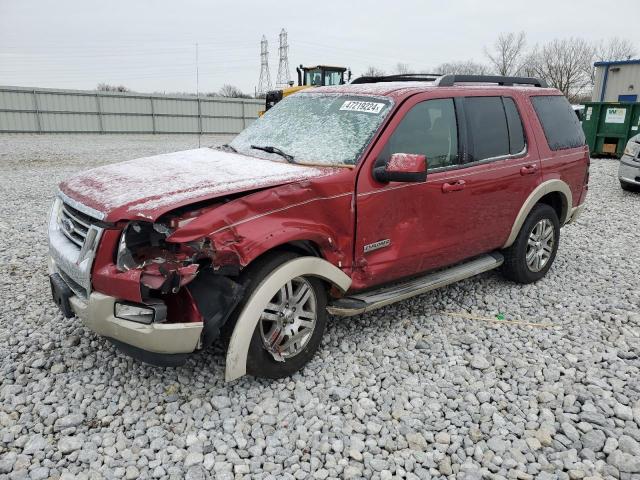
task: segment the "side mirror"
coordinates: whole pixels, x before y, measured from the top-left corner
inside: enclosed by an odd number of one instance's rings
[[[373,176],[378,181],[383,183],[394,182],[422,182],[426,181],[427,173],[427,160],[425,155],[415,154],[396,153],[391,156],[389,162],[385,165],[379,166],[374,168]]]

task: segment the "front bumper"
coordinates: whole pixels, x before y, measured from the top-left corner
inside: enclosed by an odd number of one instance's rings
[[[631,184],[640,185],[640,159],[635,160],[626,155],[621,158],[619,167],[618,176],[620,181]]]
[[[69,299],[71,308],[76,315],[85,325],[98,334],[145,351],[162,354],[192,353],[198,346],[203,327],[203,322],[179,323],[159,323],[145,324],[118,318],[114,316],[114,306],[117,299],[97,292],[92,292],[87,302],[75,295]]]
[[[199,348],[201,335],[203,330],[203,322],[177,323],[157,323],[145,324],[119,318],[114,316],[116,298],[93,291],[87,300],[72,294],[67,300],[72,313],[80,319],[85,325],[96,333],[105,337],[124,353],[136,359],[153,365],[164,366],[175,366],[183,364],[190,353]]]

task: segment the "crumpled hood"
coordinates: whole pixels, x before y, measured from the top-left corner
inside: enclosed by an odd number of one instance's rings
[[[140,219],[153,221],[163,214],[178,207],[223,196],[317,177],[332,172],[331,168],[317,168],[267,160],[206,148],[196,149],[141,158],[91,169],[67,180],[60,185],[60,189],[64,194],[86,206],[103,213],[107,221]]]

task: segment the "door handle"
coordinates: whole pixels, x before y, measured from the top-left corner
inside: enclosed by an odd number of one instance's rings
[[[450,183],[444,183],[442,186],[442,193],[446,193],[464,190],[466,183],[464,180],[457,180],[457,181]]]
[[[534,174],[537,170],[537,165],[533,164],[528,165],[524,166],[520,169],[520,174],[523,175]]]

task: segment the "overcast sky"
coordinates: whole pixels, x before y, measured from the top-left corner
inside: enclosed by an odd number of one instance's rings
[[[356,76],[371,64],[391,72],[398,61],[424,71],[444,62],[470,59],[484,63],[483,47],[491,44],[501,32],[525,30],[530,45],[555,38],[580,36],[593,41],[613,35],[630,39],[640,51],[640,28],[624,25],[621,19],[638,15],[638,0],[579,0],[497,1],[491,0],[421,1],[417,0],[371,1],[325,0],[318,2],[249,1],[135,0],[0,0],[0,85],[93,89],[100,82],[123,85],[140,92],[165,91],[196,91],[195,42],[199,44],[199,75],[201,92],[216,91],[227,82],[253,94],[260,72],[260,39],[264,33],[269,41],[271,79],[275,82],[278,66],[278,35],[282,27],[288,31],[291,79],[295,78],[295,65],[320,63],[350,66]]]

